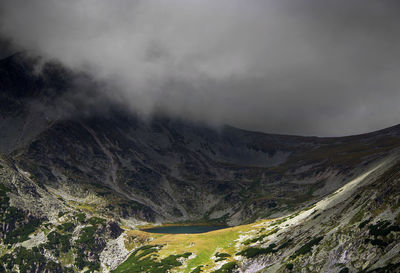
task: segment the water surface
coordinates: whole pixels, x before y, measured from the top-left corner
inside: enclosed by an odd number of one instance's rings
[[[141,230],[143,231],[153,233],[158,233],[177,234],[185,234],[202,233],[220,229],[227,228],[226,226],[218,226],[198,225],[190,225],[186,226],[167,226],[157,227],[146,229]]]

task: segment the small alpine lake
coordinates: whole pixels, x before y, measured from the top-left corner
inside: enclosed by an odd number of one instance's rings
[[[229,227],[227,226],[220,226],[198,225],[172,225],[170,226],[163,226],[144,229],[141,230],[143,231],[153,233],[174,234],[190,234],[203,233],[215,230],[223,229]]]

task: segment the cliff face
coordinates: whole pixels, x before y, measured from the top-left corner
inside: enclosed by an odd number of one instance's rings
[[[119,252],[115,260],[122,261],[128,252],[124,244],[126,233],[121,233],[120,227],[135,228],[139,223],[192,222],[221,223],[235,225],[291,214],[316,202],[327,200],[332,193],[389,158],[396,158],[400,144],[400,126],[368,134],[341,138],[324,138],[276,135],[251,132],[227,126],[215,128],[202,124],[160,116],[145,120],[130,112],[123,111],[116,105],[108,105],[106,110],[90,109],[90,114],[78,110],[76,92],[89,92],[97,86],[88,76],[75,74],[55,64],[45,64],[40,75],[36,71],[37,61],[16,55],[0,61],[0,140],[2,192],[2,211],[4,221],[0,230],[4,250],[9,243],[17,254],[4,260],[9,266],[33,247],[43,247],[42,256],[36,257],[29,270],[43,271],[45,267],[58,269],[67,265],[97,270],[101,263],[116,266],[109,258]],[[376,175],[377,184],[364,188],[358,193],[336,204],[334,208],[301,220],[301,227],[281,229],[279,240],[297,234],[295,246],[318,233],[325,234],[324,224],[333,228],[342,217],[348,217],[366,207],[379,210],[381,201],[394,210],[390,217],[390,224],[382,222],[386,229],[395,224],[395,174],[389,182]],[[289,252],[273,252],[267,259],[300,267],[305,264],[312,264],[325,270],[332,267],[309,260],[288,259]],[[367,230],[351,225],[342,227],[347,233],[337,240],[352,241],[351,233],[361,234],[359,240],[366,240],[374,246],[387,239],[368,237]],[[251,257],[240,265],[241,270],[249,272],[258,266],[265,268],[272,264],[262,259]],[[370,214],[363,211],[356,218],[370,217],[369,223],[380,225],[378,212]],[[384,202],[371,194],[385,191]],[[11,234],[10,229],[20,228],[21,234]],[[42,246],[53,241],[55,248]],[[80,252],[84,253],[80,261],[77,257]],[[263,247],[267,246],[256,240]]]

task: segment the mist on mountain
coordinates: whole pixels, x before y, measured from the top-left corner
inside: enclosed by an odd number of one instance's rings
[[[397,1],[326,1],[322,4],[313,0],[289,1],[180,1],[83,1],[77,0],[68,2],[44,0],[38,3],[22,1],[6,0],[0,3],[0,35],[19,50],[24,50],[48,60],[56,60],[75,72],[85,71],[106,88],[97,88],[98,96],[106,95],[107,99],[123,103],[125,107],[147,116],[157,112],[219,124],[229,124],[242,128],[267,132],[331,136],[368,132],[398,123],[399,109],[397,105],[400,98],[398,68],[400,38],[398,13],[399,5]]]

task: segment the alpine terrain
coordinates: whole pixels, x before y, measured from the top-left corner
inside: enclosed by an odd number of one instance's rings
[[[146,118],[108,101],[107,97],[97,99],[102,103],[81,102],[80,95],[96,100],[95,90],[101,86],[88,75],[70,71],[56,62],[43,64],[37,59],[19,53],[0,60],[0,272],[264,272],[400,272],[400,125],[371,133],[344,137],[309,137],[252,132],[228,126],[212,126],[159,113]],[[227,226],[223,229],[197,234],[160,234],[143,231],[145,227],[194,224]]]

